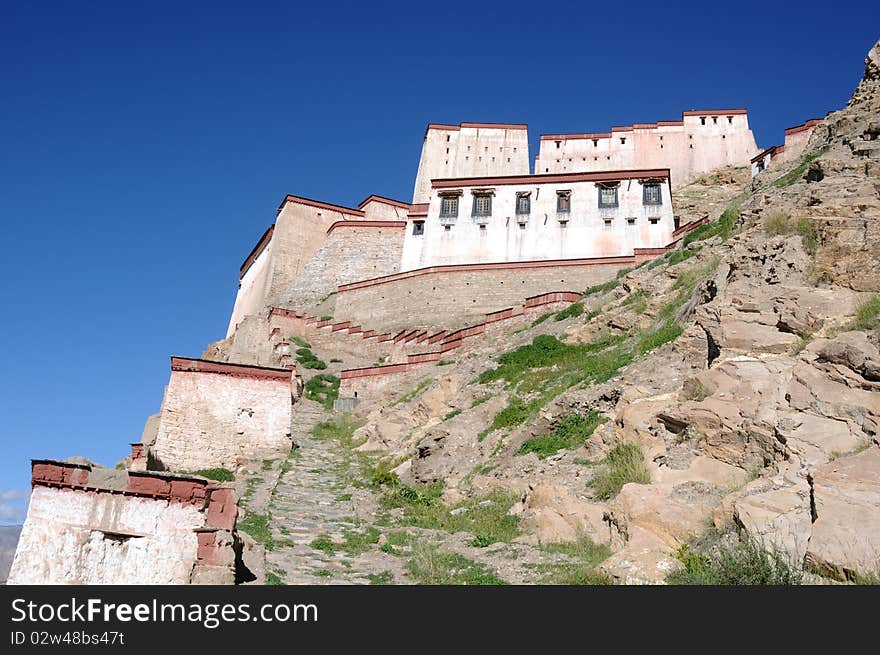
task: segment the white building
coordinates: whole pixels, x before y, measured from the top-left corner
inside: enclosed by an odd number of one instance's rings
[[[428,203],[413,205],[404,241],[401,272],[438,265],[573,259],[633,255],[636,248],[660,248],[670,243],[675,226],[670,193],[669,169],[637,170],[491,177],[432,179]]]
[[[547,134],[541,136],[539,153],[535,159],[535,170],[537,174],[655,168],[669,168],[676,184],[684,184],[701,175],[726,166],[745,166],[758,151],[745,109],[683,111],[681,120],[613,127],[607,133]]]

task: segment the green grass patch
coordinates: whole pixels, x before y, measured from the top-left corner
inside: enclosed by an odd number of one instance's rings
[[[327,369],[327,363],[315,356],[310,348],[302,347],[296,350],[296,358],[298,363],[302,364],[305,368],[319,370]]]
[[[330,361],[330,363],[343,363],[343,360],[338,358],[331,358]]]
[[[485,395],[475,399],[471,404],[470,407],[472,409],[490,400],[493,397],[490,395]]]
[[[283,586],[286,584],[283,579],[279,573],[281,572],[271,571],[267,571],[265,578],[265,582],[267,586]]]
[[[237,525],[237,529],[248,534],[265,547],[267,551],[273,550],[275,545],[269,525],[268,515],[262,514],[248,513],[244,519],[238,521]]]
[[[718,220],[706,224],[697,228],[682,238],[681,243],[683,249],[687,247],[690,243],[710,239],[716,236],[720,236],[722,241],[726,241],[733,233],[740,216],[739,206],[746,196],[744,195],[733,202],[721,215]]]
[[[783,235],[800,235],[805,249],[809,254],[814,255],[818,244],[818,235],[813,221],[808,217],[804,217],[798,220],[794,220],[786,213],[779,211],[772,211],[763,220],[762,225],[765,233],[772,236]]]
[[[368,578],[371,585],[390,585],[394,583],[394,576],[392,572],[388,571],[384,571],[376,574],[368,574]]]
[[[541,582],[545,584],[570,585],[608,585],[612,583],[609,576],[596,570],[596,567],[611,555],[611,550],[607,545],[597,544],[585,536],[581,536],[574,542],[547,544],[542,545],[541,549],[549,553],[559,553],[569,556],[573,562],[539,564],[537,568],[543,575]]]
[[[699,253],[702,248],[685,248],[673,251],[666,256],[666,263],[671,266],[687,260]]]
[[[317,440],[322,441],[333,440],[346,449],[350,449],[353,445],[353,435],[356,430],[364,424],[364,421],[355,419],[351,415],[346,413],[316,424],[312,431],[312,437]]]
[[[444,421],[449,420],[461,414],[463,410],[461,409],[454,409],[445,415],[443,419]]]
[[[620,279],[624,277],[634,270],[634,268],[632,267],[626,267],[621,269],[617,272],[616,277],[618,279]]]
[[[332,555],[335,551],[337,546],[328,535],[320,535],[311,542],[310,542],[309,546],[314,549]]]
[[[593,489],[594,497],[600,500],[607,500],[617,495],[624,485],[631,482],[642,484],[650,484],[651,480],[650,473],[645,462],[644,453],[640,445],[629,443],[627,444],[619,444],[610,452],[597,469],[595,475],[587,485]]]
[[[440,360],[437,362],[437,366],[445,366],[450,365],[455,363],[455,360]]]
[[[325,409],[332,410],[334,401],[338,398],[339,385],[340,381],[338,377],[330,374],[320,374],[314,376],[307,381],[304,386],[304,391],[305,397],[319,403],[325,407]]]
[[[588,296],[608,292],[616,288],[620,284],[619,273],[617,278],[616,278],[604,283],[595,285],[590,287],[584,291],[583,295]],[[627,272],[632,269],[620,269]]]
[[[523,443],[517,451],[516,455],[524,455],[535,452],[541,460],[563,449],[572,449],[581,446],[585,441],[605,419],[595,411],[585,415],[577,414],[569,414],[561,418],[554,432],[529,439]]]
[[[220,482],[230,482],[235,480],[235,475],[228,469],[219,467],[217,468],[203,469],[192,472],[192,475],[196,475]]]
[[[309,342],[301,337],[297,336],[292,336],[289,340],[303,348],[312,348]]]
[[[501,585],[506,584],[490,567],[473,561],[457,554],[441,553],[437,546],[429,544],[417,544],[413,549],[413,553],[407,564],[407,570],[417,584],[428,585]]]
[[[548,312],[543,314],[531,322],[531,328],[539,325],[550,318],[556,314],[553,312]]]
[[[678,585],[800,585],[803,580],[802,572],[790,563],[786,554],[776,548],[768,548],[756,541],[744,538],[730,543],[722,543],[718,540],[714,540],[701,552],[686,544],[677,550],[677,559],[683,564],[682,569],[671,573],[666,579],[667,583]]]
[[[270,471],[272,468],[275,460],[269,459],[267,459],[262,461],[261,468],[262,471]]]
[[[621,306],[630,310],[637,314],[642,314],[647,310],[648,304],[648,293],[643,289],[642,289],[630,294],[623,302]]]
[[[573,303],[573,304],[555,314],[555,321],[561,321],[566,319],[581,316],[584,312],[584,307],[582,302]]]
[[[394,403],[394,406],[406,403],[412,400],[418,395],[432,382],[432,378],[426,378],[418,383],[418,385],[402,396]]]
[[[408,526],[441,530],[453,533],[462,531],[471,533],[474,537],[471,544],[480,548],[498,542],[509,542],[519,534],[517,518],[507,513],[516,500],[516,496],[498,492],[468,499],[449,508],[441,500],[443,486],[441,482],[429,485],[411,486],[397,482],[387,486],[387,490],[380,500],[380,506],[384,509],[403,508],[403,523]]]
[[[780,188],[793,185],[802,178],[808,167],[814,160],[828,152],[829,147],[825,147],[817,151],[808,154],[803,157],[799,165],[789,172],[781,176],[772,182],[773,186]]]
[[[327,321],[331,321],[334,317],[331,315],[322,315],[318,320],[322,322]]]

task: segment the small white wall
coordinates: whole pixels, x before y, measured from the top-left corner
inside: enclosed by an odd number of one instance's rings
[[[226,335],[228,337],[235,332],[236,327],[245,317],[259,312],[265,304],[266,284],[269,277],[269,269],[271,258],[272,242],[270,242],[257,257],[240,280],[231,318]]]
[[[197,556],[198,545],[195,530],[205,525],[205,515],[191,505],[115,494],[35,487],[32,492],[27,518],[23,526],[8,584],[188,584]],[[129,535],[125,539],[114,535]]]
[[[473,189],[487,188],[488,185],[462,186],[458,218],[449,230],[445,230],[439,216],[441,198],[436,188],[432,193],[423,236],[413,235],[412,223],[407,228],[401,265],[403,271],[438,265],[568,259],[632,255],[634,248],[664,247],[672,240],[674,220],[668,183],[662,185],[663,205],[646,207],[642,201],[642,185],[634,179],[621,181],[618,190],[618,209],[602,209],[598,208],[598,189],[595,182],[514,184],[495,186],[491,216],[484,230],[472,216]],[[515,211],[517,192],[531,192],[531,212],[524,227],[520,227]],[[571,213],[557,214],[557,192],[561,190],[571,190]],[[658,224],[650,224],[649,217],[659,216]],[[610,228],[605,225],[604,216],[612,217]],[[626,217],[636,217],[635,225],[628,224]],[[569,219],[565,227],[560,224],[560,216]]]

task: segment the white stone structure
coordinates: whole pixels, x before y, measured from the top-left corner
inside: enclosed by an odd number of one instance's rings
[[[820,123],[822,119],[811,119],[802,124],[785,129],[785,140],[783,144],[774,146],[763,151],[751,159],[751,172],[753,177],[768,169],[773,162],[779,163],[795,161],[799,159],[803,153],[816,126]]]
[[[658,168],[670,168],[672,183],[678,186],[715,169],[727,166],[746,166],[758,151],[745,109],[685,111],[680,121],[660,121],[656,123],[612,127],[610,132],[577,134],[546,134],[541,136],[540,150],[535,160],[535,174]]]
[[[670,242],[675,228],[670,194],[669,171],[665,169],[495,177],[441,179],[433,180],[428,204],[414,207],[404,242],[401,272],[439,265],[574,259],[633,255],[636,248],[663,248]]]
[[[427,202],[431,187],[431,180],[441,178],[476,176],[526,175],[530,173],[529,147],[527,124],[477,123],[462,123],[458,125],[430,124],[426,131],[414,188],[413,203],[417,204]]]
[[[104,469],[93,465],[49,460],[35,460],[32,464],[32,491],[27,518],[23,527],[8,580],[8,584],[183,584],[198,583],[231,584],[235,578],[235,543],[234,528],[237,515],[237,499],[233,490],[200,478],[154,473]]]
[[[296,390],[294,375],[290,370],[240,365],[176,357],[172,357],[170,378],[163,400],[156,439],[146,455],[155,468],[177,471],[194,471],[219,467],[235,470],[241,462],[286,454],[291,446],[291,412],[293,395]]]

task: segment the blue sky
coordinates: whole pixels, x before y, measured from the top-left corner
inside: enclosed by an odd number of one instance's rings
[[[835,1],[831,17],[827,4],[726,2],[597,4],[583,3],[381,3],[224,3],[6,2],[0,4],[0,208],[4,307],[0,337],[5,349],[0,387],[0,522],[21,520],[29,478],[29,458],[81,456],[112,466],[140,436],[145,417],[158,410],[172,354],[199,356],[206,344],[223,337],[234,298],[238,268],[287,192],[353,206],[371,193],[409,200],[426,123],[476,121],[528,123],[533,152],[540,133],[602,131],[614,125],[679,118],[682,109],[747,107],[759,146],[781,142],[783,129],[844,105],[861,76],[864,55],[880,34],[880,3]]]

